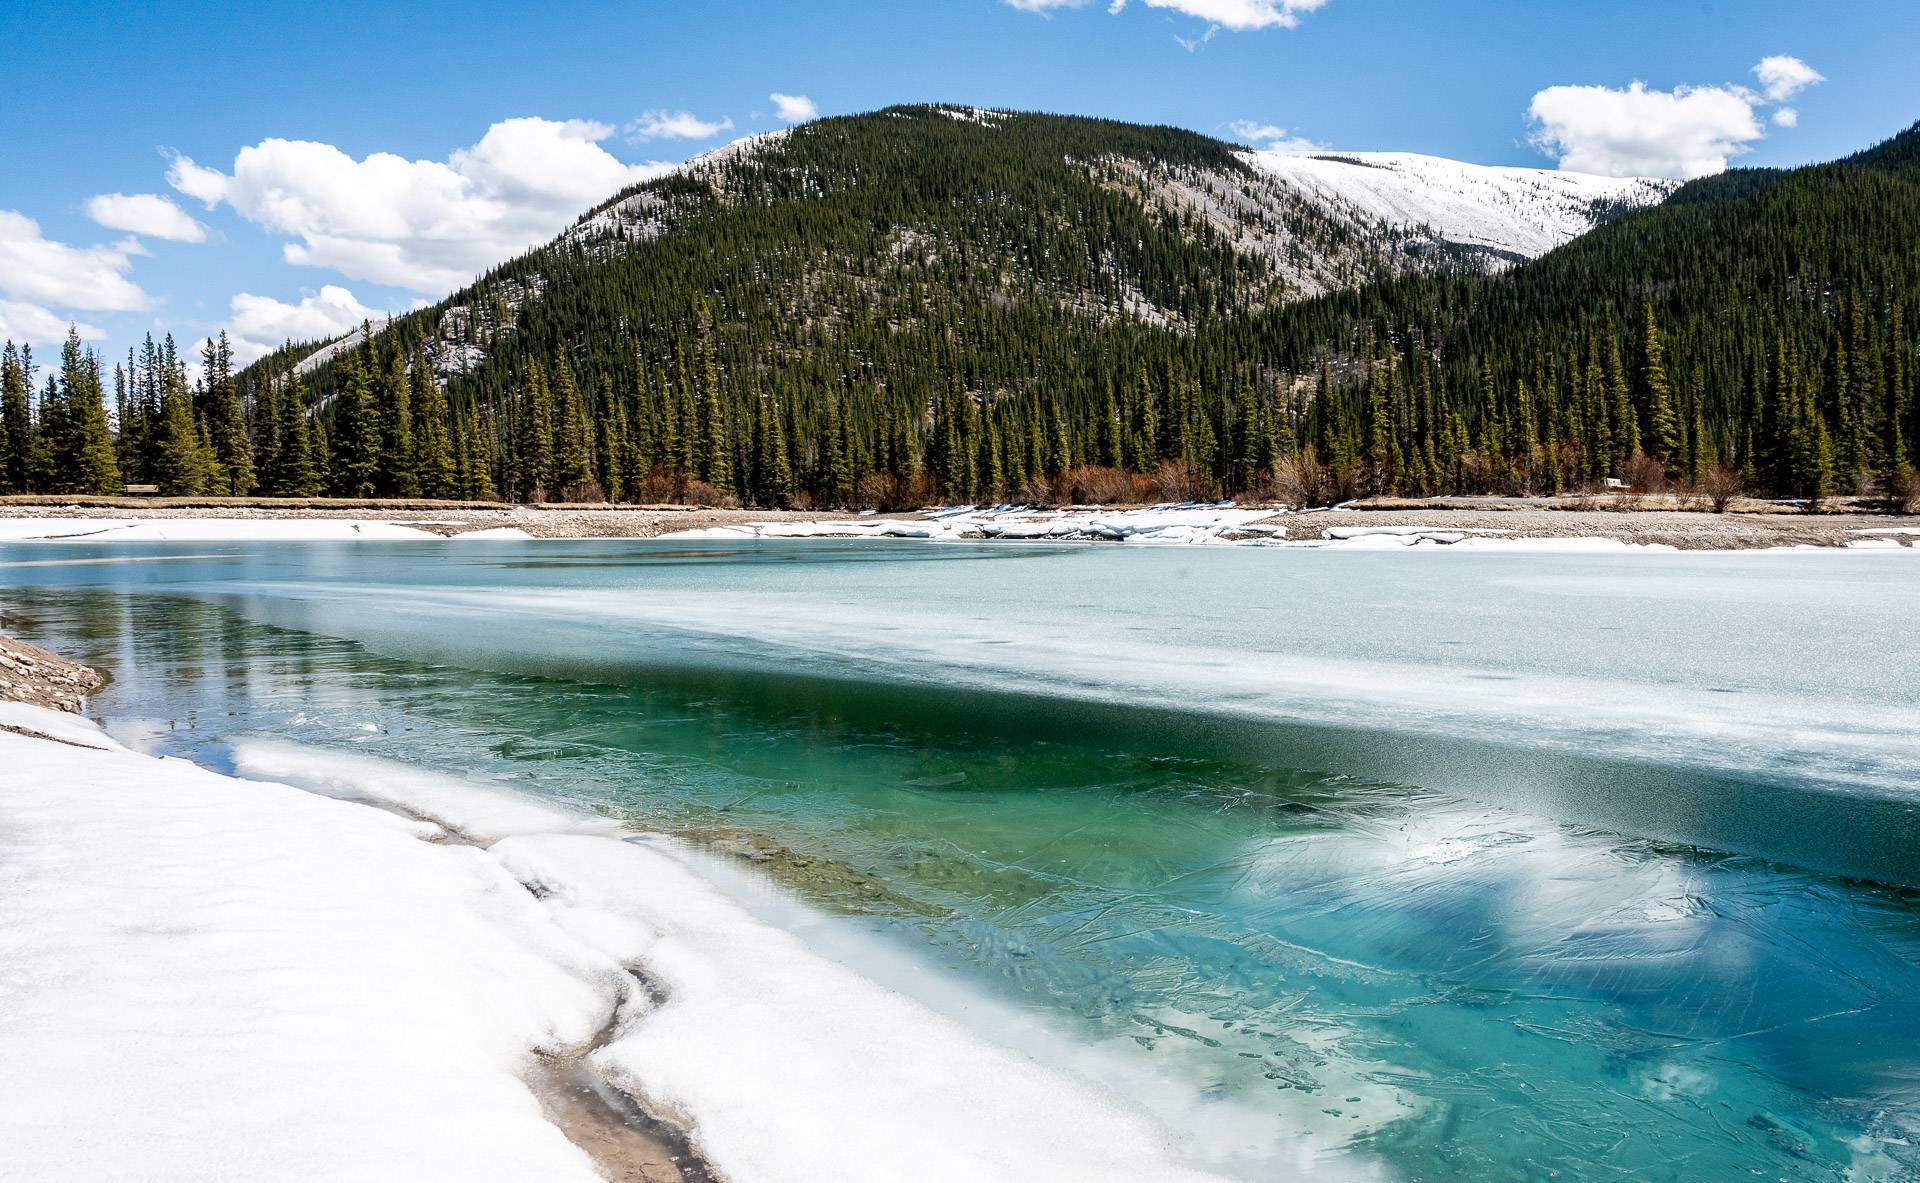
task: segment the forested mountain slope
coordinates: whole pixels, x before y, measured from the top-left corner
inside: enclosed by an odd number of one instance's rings
[[[920,106],[823,121],[737,144],[600,204],[552,244],[501,266],[444,302],[327,349],[291,346],[235,378],[216,363],[190,414],[166,418],[169,362],[131,364],[121,466],[167,485],[160,453],[184,449],[198,421],[210,483],[251,447],[252,489],[360,494],[735,499],[766,504],[914,504],[938,498],[1100,498],[1234,494],[1283,484],[1292,498],[1354,493],[1566,489],[1622,476],[1644,485],[1734,470],[1756,489],[1810,497],[1887,482],[1912,454],[1914,342],[1904,309],[1915,289],[1920,196],[1912,132],[1844,162],[1789,171],[1734,173],[1689,184],[1655,207],[1666,185],[1472,167],[1408,155],[1280,160],[1189,132],[1096,120]]]

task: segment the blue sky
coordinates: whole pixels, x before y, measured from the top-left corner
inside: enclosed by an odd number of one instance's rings
[[[332,333],[365,310],[402,309],[555,232],[596,199],[646,170],[815,110],[827,116],[923,99],[1097,115],[1338,149],[1422,151],[1484,163],[1691,174],[1737,164],[1793,164],[1845,154],[1920,119],[1920,76],[1910,67],[1920,16],[1912,1],[1718,3],[1316,0],[1102,0],[643,4],[573,4],[564,19],[549,6],[491,3],[74,3],[0,11],[0,134],[11,149],[0,177],[0,334],[46,343],[72,318],[111,356],[151,329],[171,331],[184,343],[227,325],[255,352],[284,337]]]

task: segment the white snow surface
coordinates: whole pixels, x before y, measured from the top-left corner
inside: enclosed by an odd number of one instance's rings
[[[621,967],[561,932],[539,902],[482,850],[428,845],[414,821],[280,786],[236,781],[186,762],[131,753],[88,724],[36,708],[4,703],[0,721],[96,745],[87,748],[0,732],[0,1063],[5,1065],[7,1103],[0,1105],[0,1178],[27,1180],[240,1180],[433,1179],[590,1181],[599,1178],[588,1158],[545,1120],[520,1075],[533,1048],[563,1049],[588,1041],[626,987]]]
[[[1272,536],[1279,527],[1261,522],[1285,512],[1267,508],[1246,508],[1223,502],[1170,504],[1129,510],[1080,509],[1046,510],[1015,506],[963,506],[932,510],[922,520],[863,517],[857,519],[744,524],[683,531],[660,536],[672,540],[731,540],[821,538],[904,538],[936,541],[1005,540],[1108,541],[1155,545],[1223,545],[1268,548],[1374,550],[1496,550],[1562,553],[1583,552],[1673,551],[1665,544],[1637,544],[1596,537],[1508,538],[1505,531],[1394,525],[1326,528],[1319,539],[1290,541]]]
[[[1444,240],[1529,258],[1538,257],[1596,226],[1595,204],[1655,205],[1678,187],[1676,182],[1651,178],[1618,178],[1537,168],[1485,166],[1413,153],[1376,152],[1304,155],[1270,150],[1239,153],[1250,165],[1276,177],[1316,202],[1401,229],[1426,226]]]
[[[589,1061],[610,1080],[684,1122],[707,1159],[732,1183],[893,1180],[1196,1180],[1212,1178],[1173,1161],[1173,1133],[1088,1074],[1047,1067],[868,977],[761,917],[698,871],[695,857],[668,839],[623,839],[611,823],[484,785],[279,741],[241,741],[237,766],[314,785],[321,794],[128,751],[85,720],[5,703],[0,720],[72,742],[0,733],[0,1063],[6,1064],[9,1102],[0,1108],[0,1177],[41,1180],[594,1180],[594,1165],[545,1118],[524,1080],[534,1051],[580,1049],[615,1015],[614,1036]],[[624,968],[637,962],[666,995],[655,1004]]]
[[[417,541],[441,537],[428,531],[388,521],[343,520],[179,518],[142,518],[0,518],[0,542],[39,541],[87,542],[364,541]]]

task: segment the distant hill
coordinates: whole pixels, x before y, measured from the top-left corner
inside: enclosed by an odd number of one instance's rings
[[[445,301],[346,342],[289,351],[241,376],[253,400],[295,360],[332,448],[346,440],[354,476],[329,478],[339,491],[394,491],[418,482],[384,471],[377,430],[336,421],[346,376],[365,383],[345,413],[379,416],[422,366],[445,388],[451,437],[507,496],[691,496],[848,505],[934,498],[1232,493],[1272,485],[1277,465],[1322,464],[1319,492],[1541,490],[1627,476],[1644,485],[1727,467],[1760,488],[1812,497],[1866,486],[1911,457],[1913,344],[1905,313],[1917,281],[1914,131],[1843,162],[1794,170],[1736,172],[1684,185],[1470,165],[1409,154],[1289,155],[1255,151],[1180,129],[944,106],[911,106],[813,123],[734,144],[600,204],[552,243],[502,265]]]

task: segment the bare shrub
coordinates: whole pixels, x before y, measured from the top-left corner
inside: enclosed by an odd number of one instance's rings
[[[865,475],[859,480],[853,494],[853,502],[856,507],[868,509],[888,509],[895,508],[898,500],[899,482],[887,473],[873,472]]]
[[[1893,513],[1906,514],[1920,513],[1920,473],[1912,465],[1901,464],[1892,472],[1888,486],[1888,507]]]
[[[1500,482],[1502,475],[1490,457],[1484,453],[1474,450],[1466,453],[1460,458],[1458,492],[1474,494],[1484,494],[1494,491]]]
[[[1015,499],[1022,503],[1036,505],[1053,505],[1060,499],[1056,481],[1043,475],[1036,475],[1026,479],[1015,491]]]
[[[683,499],[686,504],[707,508],[738,508],[740,503],[737,498],[697,479],[688,481],[683,492]]]
[[[904,481],[883,472],[869,472],[859,479],[852,501],[857,508],[893,511],[917,509],[933,503],[935,491],[932,480],[923,474],[921,478],[911,481]]]
[[[1213,485],[1183,461],[1167,460],[1160,463],[1147,478],[1150,492],[1156,500],[1166,502],[1212,499]]]
[[[1306,508],[1329,503],[1333,492],[1332,478],[1326,466],[1320,461],[1316,450],[1310,445],[1296,456],[1283,457],[1275,466],[1273,474],[1273,488],[1278,498],[1296,508]]]
[[[1665,465],[1660,461],[1637,449],[1628,460],[1621,476],[1632,493],[1639,495],[1655,495],[1667,493],[1672,489]]]
[[[1068,499],[1075,504],[1098,504],[1102,505],[1123,504],[1133,500],[1133,481],[1131,476],[1123,470],[1099,466],[1082,466],[1068,471],[1063,477]]]
[[[607,501],[606,493],[597,480],[590,478],[584,481],[560,487],[551,493],[551,498],[555,503],[578,504],[603,503]]]
[[[1737,471],[1723,464],[1715,464],[1703,474],[1699,483],[1699,491],[1707,500],[1714,513],[1725,513],[1732,500],[1742,492],[1743,482]]]

